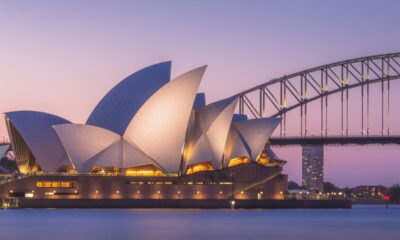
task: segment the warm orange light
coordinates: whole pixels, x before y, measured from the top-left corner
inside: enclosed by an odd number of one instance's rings
[[[94,166],[92,169],[91,173],[101,175],[117,175],[121,173],[121,169],[119,168],[104,166]]]
[[[186,174],[191,174],[202,171],[212,171],[213,169],[213,167],[210,161],[209,162],[205,162],[191,165],[189,165],[187,169]]]
[[[149,165],[145,165],[129,168],[126,171],[126,176],[165,176],[165,174],[153,165],[151,164]]]
[[[59,182],[41,181],[37,181],[36,183],[36,187],[39,188],[71,188],[75,186],[74,182],[63,182],[65,181]]]
[[[269,167],[277,166],[281,166],[282,167],[287,162],[279,159],[270,158],[267,154],[263,153],[259,156],[259,157],[256,162],[261,165]]]
[[[250,159],[247,157],[237,157],[239,158],[234,158],[229,161],[228,166],[229,167],[237,166],[238,165],[243,164],[250,163]]]
[[[262,165],[267,166],[270,162],[270,158],[266,156],[263,154],[257,159],[257,163],[261,164]]]
[[[51,183],[53,188],[59,188],[61,186],[60,182],[53,182]]]

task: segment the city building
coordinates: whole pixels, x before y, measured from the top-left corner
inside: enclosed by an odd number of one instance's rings
[[[281,193],[287,190],[287,176],[282,174],[282,168],[285,162],[281,160],[269,149],[265,150],[265,146],[274,130],[280,122],[280,118],[265,118],[248,120],[246,116],[234,114],[237,102],[237,98],[228,98],[206,105],[204,93],[198,93],[199,86],[207,66],[199,67],[183,74],[170,81],[171,62],[163,62],[143,69],[127,77],[108,92],[93,110],[85,124],[75,124],[61,117],[46,113],[33,111],[18,111],[5,113],[6,122],[21,177],[0,186],[0,195],[4,202],[15,198],[22,201],[26,199],[37,200],[64,200],[63,205],[73,204],[70,200],[99,199],[156,199],[160,200],[211,199],[281,199]]]
[[[302,185],[308,189],[313,192],[323,192],[324,175],[323,162],[323,156],[324,152],[323,149],[323,145],[303,145],[302,148]]]
[[[386,187],[381,185],[362,185],[349,189],[348,191],[350,194],[351,198],[353,202],[366,203],[383,203],[384,201],[384,197],[389,191],[390,190]]]

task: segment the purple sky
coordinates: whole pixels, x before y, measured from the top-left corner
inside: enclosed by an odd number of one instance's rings
[[[0,71],[1,95],[0,112],[28,109],[50,112],[78,123],[84,122],[95,105],[108,90],[129,74],[147,65],[166,60],[173,60],[173,76],[203,64],[209,64],[208,69],[200,89],[206,92],[208,102],[229,96],[275,77],[323,64],[356,57],[400,51],[400,30],[398,32],[400,1],[368,1],[364,0],[344,1],[280,1],[134,1],[4,1],[0,1]],[[400,147],[388,146],[325,148],[326,179],[341,186],[363,184],[392,184],[400,181]],[[301,182],[301,148],[278,148],[277,154],[288,161],[285,171],[289,174],[289,178]],[[0,125],[0,136],[7,135],[2,119]],[[398,97],[393,94],[392,101],[400,101]],[[398,126],[398,120],[392,120],[392,125]]]

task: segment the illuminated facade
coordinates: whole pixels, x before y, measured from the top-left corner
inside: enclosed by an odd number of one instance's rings
[[[163,62],[143,69],[126,78],[109,91],[94,109],[85,124],[74,124],[60,117],[41,112],[21,111],[4,113],[12,145],[20,172],[31,176],[11,183],[9,187],[1,186],[0,191],[11,196],[34,191],[33,196],[68,198],[173,198],[214,199],[233,197],[246,199],[259,198],[261,191],[263,198],[277,198],[277,193],[286,190],[286,176],[281,174],[284,163],[264,150],[266,143],[279,122],[279,118],[248,119],[244,116],[233,115],[237,102],[237,98],[229,98],[206,105],[204,93],[198,93],[199,86],[206,69],[206,65],[187,72],[170,81],[171,62]],[[111,188],[118,192],[110,192],[105,188]],[[34,188],[29,191],[22,188]],[[237,185],[232,189],[232,184]]]
[[[324,153],[322,145],[306,145],[302,147],[302,182],[303,186],[307,188],[313,192],[323,192],[324,175],[323,174],[323,155]]]

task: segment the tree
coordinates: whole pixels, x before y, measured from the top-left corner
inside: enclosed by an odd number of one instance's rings
[[[288,184],[288,189],[301,189],[301,186],[295,182],[293,181],[289,181]]]
[[[388,193],[389,191],[391,201],[396,203],[400,203],[400,184],[394,184],[393,186],[389,188]]]
[[[332,183],[330,182],[324,182],[323,186],[324,192],[336,192],[341,191],[341,189]]]

